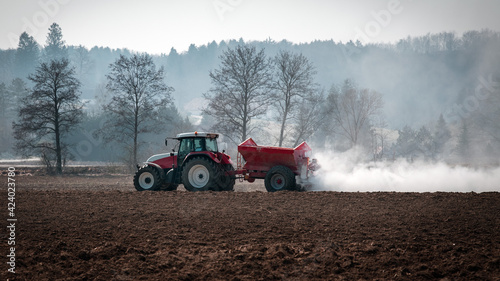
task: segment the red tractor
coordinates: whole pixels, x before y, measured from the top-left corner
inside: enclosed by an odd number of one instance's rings
[[[295,148],[288,148],[259,146],[250,138],[238,146],[237,170],[234,169],[233,163],[228,155],[218,150],[217,139],[219,135],[215,133],[181,133],[174,139],[179,140],[177,152],[166,153],[151,156],[143,166],[139,167],[134,177],[134,185],[137,190],[176,190],[179,184],[183,184],[187,191],[203,191],[207,190],[222,191],[233,191],[236,179],[245,180],[253,182],[257,179],[264,179],[267,191],[272,192],[282,190],[299,190],[310,185],[308,179],[318,167],[314,158],[310,161],[311,148],[304,142]],[[245,162],[242,166],[242,157]]]

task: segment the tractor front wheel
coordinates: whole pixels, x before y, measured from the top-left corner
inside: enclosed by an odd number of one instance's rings
[[[153,167],[147,166],[140,168],[136,173],[134,177],[134,185],[136,189],[136,190],[140,191],[151,190],[159,190],[161,187],[161,181],[160,176],[157,169]]]
[[[268,171],[265,178],[265,187],[268,192],[273,192],[285,190],[296,190],[296,182],[294,173],[287,167],[283,166],[275,166]]]
[[[190,160],[186,164],[183,169],[182,174],[182,181],[185,188],[189,191],[204,191],[218,187],[215,182],[215,169],[214,164],[212,161],[205,158],[201,158],[197,157]]]

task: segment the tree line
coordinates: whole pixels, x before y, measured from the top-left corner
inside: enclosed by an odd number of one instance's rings
[[[16,152],[24,156],[39,156],[50,172],[62,173],[66,158],[71,156],[70,151],[72,145],[67,138],[78,129],[86,112],[84,111],[85,103],[80,96],[81,83],[76,74],[76,67],[70,63],[60,27],[55,23],[50,27],[41,62],[27,78],[34,85],[30,89],[20,80],[14,80],[12,88],[17,84],[23,94],[14,95],[16,102],[4,107],[18,114],[12,126]],[[157,68],[149,54],[134,54],[129,57],[121,55],[114,63],[110,64],[105,88],[111,97],[101,105],[102,109],[103,126],[93,133],[104,139],[106,144],[121,146],[122,159],[130,166],[139,162],[138,155],[144,141],[141,137],[150,133],[159,134],[166,126],[167,122],[189,127],[189,122],[180,119],[172,101],[171,93],[174,89],[165,84],[163,67]],[[26,41],[34,42],[32,37],[25,38],[24,32],[19,47],[25,46]],[[10,101],[12,97],[2,95],[2,101]],[[0,87],[7,92],[3,83]]]
[[[262,130],[263,122],[254,122],[257,118],[273,120],[278,127],[275,143],[279,146],[295,146],[304,140],[309,138],[320,128],[331,132],[335,131],[349,143],[349,147],[356,146],[359,142],[361,130],[369,125],[370,120],[380,113],[383,106],[382,95],[376,91],[359,88],[351,80],[346,80],[340,89],[333,85],[326,98],[314,80],[315,68],[304,55],[281,50],[274,58],[267,58],[263,49],[257,50],[255,46],[239,45],[233,49],[229,49],[222,54],[220,67],[210,72],[212,87],[204,96],[208,104],[203,110],[204,114],[213,118],[211,129],[221,132],[236,144],[243,141],[251,134]]]
[[[49,29],[45,47],[41,50],[33,38],[26,33],[21,34],[11,73],[30,73],[26,81],[21,78],[14,78],[9,85],[0,82],[0,101],[6,110],[2,111],[2,150],[13,144],[8,135],[15,136],[16,153],[39,156],[53,170],[61,173],[65,160],[89,154],[89,147],[106,153],[115,152],[113,156],[133,166],[146,155],[158,152],[157,145],[165,135],[196,129],[213,130],[223,133],[231,143],[236,144],[251,136],[271,145],[294,146],[306,139],[316,147],[341,151],[356,147],[363,147],[371,159],[376,160],[400,157],[468,162],[476,155],[498,155],[499,148],[498,127],[498,79],[495,72],[489,83],[487,98],[479,99],[476,110],[471,110],[457,120],[441,115],[438,120],[428,122],[416,131],[409,124],[397,130],[386,118],[386,103],[393,101],[385,92],[359,86],[356,80],[347,78],[340,82],[333,82],[327,91],[317,80],[325,72],[303,52],[290,48],[289,43],[267,44],[284,47],[270,51],[256,43],[234,42],[221,50],[214,48],[214,42],[207,46],[207,50],[217,50],[218,59],[211,59],[205,78],[212,85],[203,90],[202,123],[193,125],[173,104],[176,90],[168,80],[168,76],[189,77],[182,69],[165,73],[181,57],[173,48],[168,56],[154,56],[126,51],[115,55],[113,61],[106,65],[106,71],[91,72],[91,67],[100,62],[90,59],[88,50],[83,47],[66,46],[59,26],[55,22]],[[428,52],[453,51],[469,46],[450,35],[434,38],[427,36],[428,40],[405,39],[394,46],[376,46],[376,51],[387,50],[416,54]],[[91,76],[101,76],[101,81],[96,88],[98,105],[81,98],[82,91]],[[353,43],[344,59],[356,60],[360,50],[373,47]],[[477,42],[469,38],[484,38],[482,33],[469,33],[463,42]],[[462,97],[462,104],[471,95],[470,90],[464,89],[457,95]],[[87,147],[77,140],[83,136],[88,138]],[[486,141],[485,147],[477,147],[477,140]],[[193,44],[188,52],[199,52]],[[14,122],[12,127],[7,124],[10,117]],[[497,40],[497,33],[487,35]],[[423,46],[412,51],[410,47]]]

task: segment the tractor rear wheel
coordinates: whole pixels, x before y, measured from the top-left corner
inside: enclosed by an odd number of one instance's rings
[[[273,192],[285,190],[296,190],[296,182],[294,173],[287,167],[283,166],[273,166],[267,173],[265,179],[265,187],[268,192]]]
[[[235,171],[234,167],[230,164],[226,164],[225,166],[220,166],[219,171],[217,178],[217,182],[220,191],[234,191],[235,179],[230,176],[225,174],[227,170],[228,171]]]
[[[146,166],[139,169],[136,173],[133,180],[135,188],[139,191],[152,190],[159,190],[161,187],[161,181],[159,173],[157,169],[149,166]]]
[[[188,161],[185,165],[182,172],[182,181],[184,186],[186,190],[191,191],[205,191],[211,189],[217,188],[217,184],[215,183],[216,173],[215,174],[216,169],[214,165],[213,161],[209,160],[206,158],[195,157]]]

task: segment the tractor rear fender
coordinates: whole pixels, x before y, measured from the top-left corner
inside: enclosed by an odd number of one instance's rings
[[[218,153],[218,158],[219,156],[220,160],[219,162],[226,165],[226,164],[230,164],[232,165],[233,163],[231,159],[230,160],[230,156],[224,153]]]
[[[215,163],[219,164],[222,162],[217,158],[217,154],[211,152],[203,151],[201,152],[192,152],[187,155],[186,156],[182,162],[182,163],[183,164],[178,166],[183,166],[187,161],[188,160],[194,157],[204,157],[215,162]]]

